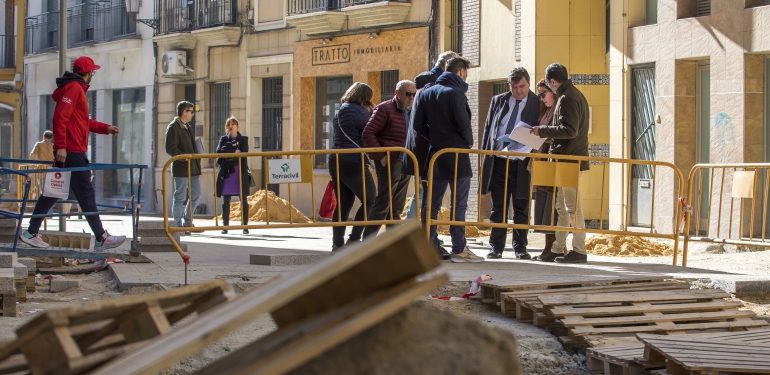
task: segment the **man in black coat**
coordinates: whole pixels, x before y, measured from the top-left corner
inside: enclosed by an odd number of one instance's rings
[[[468,88],[465,79],[471,64],[465,57],[457,56],[447,62],[446,71],[437,79],[436,84],[423,91],[416,106],[413,125],[416,132],[430,142],[429,160],[440,150],[448,148],[460,148],[465,149],[473,147],[474,143],[470,108],[465,94]],[[431,209],[430,215],[433,220],[437,217],[447,186],[451,187],[454,206],[450,208],[452,221],[465,221],[465,217],[472,173],[469,155],[448,153],[441,156],[436,160],[433,173]],[[475,255],[468,249],[464,226],[450,226],[452,241],[452,254],[450,258],[452,262],[482,262],[484,259]],[[436,225],[430,227],[431,238],[435,237]],[[423,210],[422,215],[426,214]]]
[[[530,126],[537,126],[540,104],[539,97],[530,90],[530,76],[525,68],[517,67],[510,71],[508,79],[510,91],[496,96],[492,99],[483,134],[481,149],[486,150],[520,152],[530,152],[532,149],[516,142],[503,142],[500,138],[510,135],[516,125],[522,122]],[[530,174],[527,168],[530,158],[497,156],[486,155],[484,159],[480,180],[483,195],[491,192],[492,204],[490,221],[494,223],[506,222],[507,206],[512,202],[514,224],[527,224],[529,215],[530,181]],[[500,259],[506,244],[507,230],[503,228],[493,228],[490,237],[491,252],[487,255],[487,259]],[[532,259],[527,252],[527,229],[513,229],[512,245],[516,259]],[[507,190],[506,187],[506,163],[507,167]]]

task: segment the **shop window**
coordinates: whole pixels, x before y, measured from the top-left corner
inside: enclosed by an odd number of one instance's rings
[[[337,77],[322,77],[316,78],[315,107],[315,149],[320,150],[333,149],[334,132],[333,121],[341,106],[341,99],[346,90],[353,84],[353,76],[339,76]],[[319,169],[327,169],[327,155],[316,155],[314,163],[314,168]]]
[[[506,81],[502,81],[496,82],[493,83],[493,96],[494,96],[510,91],[510,87],[507,80]]]
[[[393,98],[395,94],[395,89],[397,84],[399,80],[399,70],[392,70],[390,71],[381,71],[381,101],[383,102],[389,100]]]
[[[145,137],[144,130],[146,106],[145,88],[138,88],[134,89],[118,90],[113,91],[113,119],[112,124],[120,128],[120,133],[113,138],[112,159],[113,164],[145,164]],[[132,177],[134,185],[138,180],[138,169],[134,169],[134,176],[129,169],[113,170],[110,186],[111,191],[106,191],[105,196],[116,198],[130,198]]]
[[[227,118],[231,116],[230,103],[231,94],[230,87],[230,82],[218,82],[212,84],[210,90],[210,105],[209,128],[209,147],[205,152],[215,152],[217,146],[220,138],[225,132],[225,123]]]
[[[770,0],[745,0],[745,8],[750,8],[763,6],[770,5]]]

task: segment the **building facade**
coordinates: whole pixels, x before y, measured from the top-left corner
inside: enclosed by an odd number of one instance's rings
[[[155,61],[153,57],[152,28],[139,24],[128,15],[124,0],[95,1],[91,0],[72,0],[68,3],[67,54],[69,65],[79,56],[89,56],[100,66],[86,94],[88,99],[91,118],[119,127],[121,131],[118,136],[91,135],[88,154],[91,162],[106,163],[153,165],[153,149],[152,124],[155,93],[154,86]],[[23,156],[27,157],[35,142],[41,140],[44,131],[52,129],[52,121],[55,105],[50,96],[56,88],[55,80],[59,75],[59,2],[55,0],[33,0],[28,3],[28,15],[25,20],[24,62],[26,74],[24,80],[25,110]],[[95,172],[94,182],[97,194],[97,201],[121,205],[131,200],[131,180],[138,178],[138,171],[117,170]],[[152,174],[144,173],[143,201],[153,204]],[[152,7],[146,6],[139,11],[138,18],[152,18]]]
[[[610,68],[612,77],[611,98],[611,154],[616,157],[665,161],[674,164],[686,175],[696,163],[745,163],[770,161],[768,106],[770,35],[766,31],[770,21],[770,2],[763,0],[625,0],[612,2],[610,10],[611,28]],[[653,198],[651,192],[644,192],[649,176],[632,170],[631,203],[628,207],[621,197],[627,193],[623,183],[627,171],[613,170],[611,213],[613,226],[617,227],[629,209],[631,215],[653,220],[656,231],[670,233],[673,229],[678,197],[684,195],[672,173],[661,173],[657,178],[654,219],[641,202]],[[725,201],[723,209],[727,213],[731,206]],[[731,181],[725,181],[725,188],[729,191]],[[717,212],[715,199],[710,210]],[[707,205],[701,212],[706,216],[709,210]]]

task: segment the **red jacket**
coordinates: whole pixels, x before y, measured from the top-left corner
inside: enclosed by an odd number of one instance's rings
[[[52,99],[57,103],[53,118],[54,150],[64,149],[68,152],[81,153],[87,152],[89,131],[101,134],[108,134],[109,125],[89,118],[88,104],[85,93],[89,87],[79,75],[66,71],[63,76],[57,79],[57,88],[52,95]]]
[[[401,109],[396,96],[393,99],[383,102],[376,106],[363,132],[362,137],[365,146],[369,148],[390,147],[404,147],[407,135],[405,112]],[[381,160],[387,155],[384,153],[373,153],[369,155],[375,159]],[[391,152],[390,156],[392,161],[398,160],[400,152]]]

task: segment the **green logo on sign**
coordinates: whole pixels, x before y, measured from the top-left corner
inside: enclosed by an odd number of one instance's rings
[[[281,169],[285,172],[287,172],[290,168],[291,167],[287,164],[289,163],[284,163],[281,167]]]

